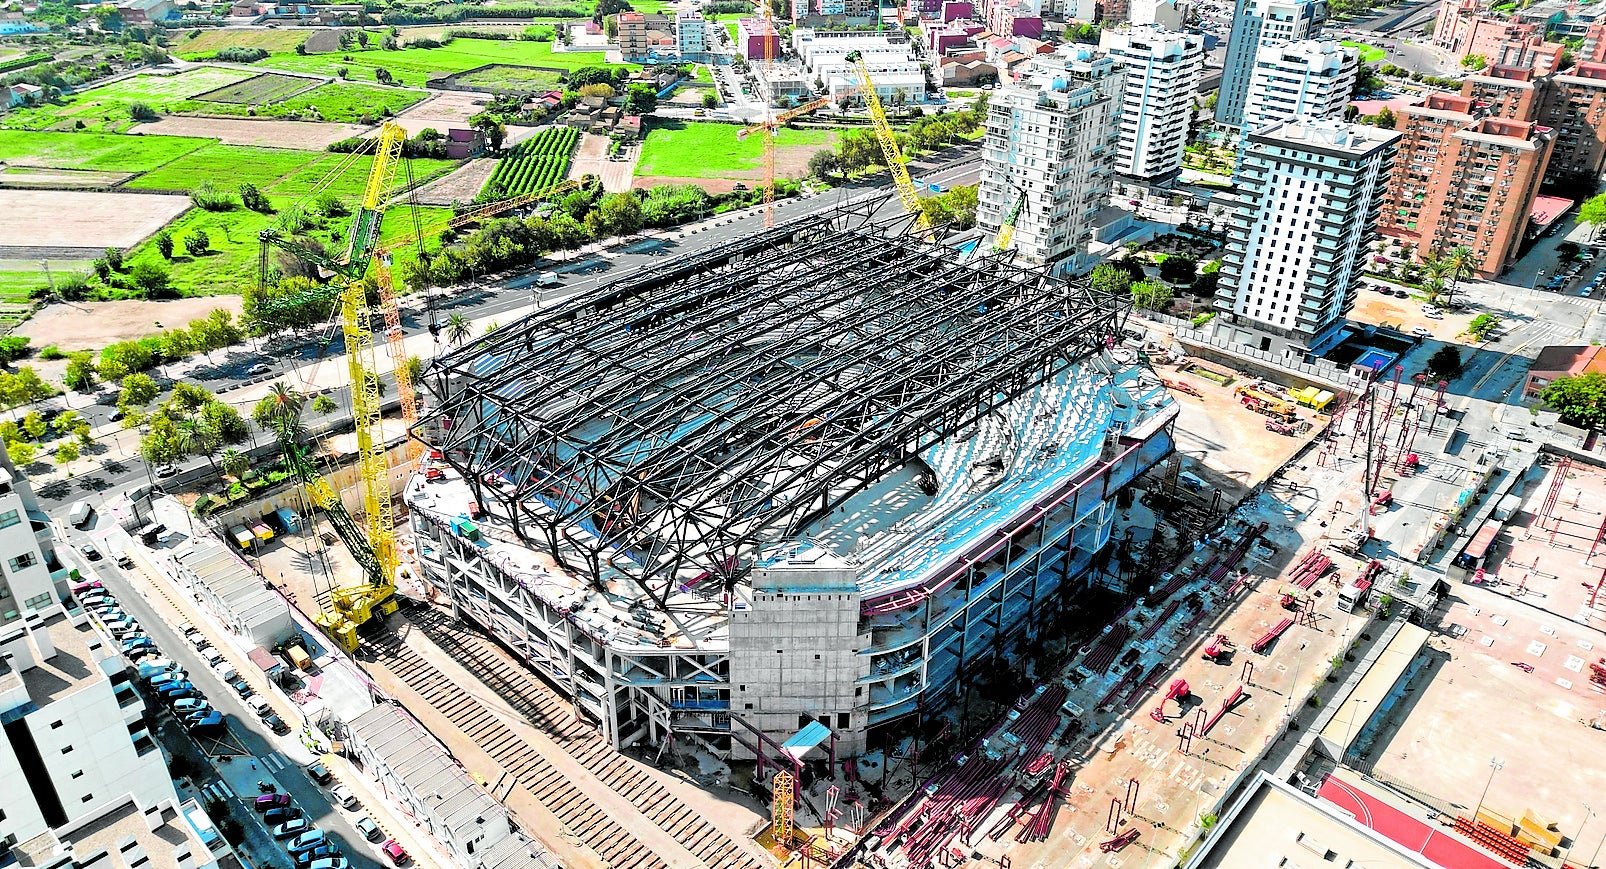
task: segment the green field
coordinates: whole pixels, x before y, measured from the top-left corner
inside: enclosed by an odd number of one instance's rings
[[[160,112],[168,111],[170,105],[188,102],[195,96],[252,78],[253,73],[212,67],[202,67],[171,76],[138,75],[89,90],[66,99],[64,105],[49,104],[35,108],[15,110],[4,117],[7,127],[37,130],[71,126],[73,122],[83,121],[87,127],[108,132],[121,132],[134,125],[127,110],[134,103],[145,103]]]
[[[396,114],[426,97],[425,91],[342,82],[334,82],[305,90],[296,95],[272,104],[250,106],[239,103],[224,103],[192,100],[174,104],[168,108],[175,114],[201,114],[245,117],[249,116],[275,118],[312,119],[342,123],[373,122],[385,113]],[[317,109],[315,117],[311,109]]]
[[[87,133],[61,133],[0,130],[0,162],[65,169],[79,169],[122,172],[143,172],[152,170],[214,143],[208,139],[170,136],[133,136]]]
[[[514,91],[527,93],[560,89],[559,72],[532,67],[498,64],[458,76],[456,82],[493,91]]]
[[[338,67],[346,67],[352,81],[375,81],[375,70],[382,68],[389,71],[397,84],[421,86],[434,74],[458,73],[489,64],[503,64],[548,67],[567,70],[606,64],[604,52],[553,52],[551,43],[510,40],[459,38],[440,48],[409,48],[393,51],[374,49],[319,55],[297,55],[292,52],[276,53],[260,63],[265,66],[334,76]],[[631,64],[629,68],[640,69],[639,65]]]
[[[187,59],[204,59],[219,50],[231,47],[258,48],[271,52],[292,51],[307,38],[309,30],[252,29],[231,28],[204,30],[192,39],[187,37],[176,40],[170,47],[170,51]]]
[[[1358,49],[1360,63],[1375,63],[1381,61],[1386,57],[1386,53],[1383,49],[1351,40],[1342,40],[1341,45]]]
[[[196,99],[209,102],[245,104],[259,104],[286,99],[298,93],[315,87],[320,83],[317,79],[274,73],[265,73],[218,89],[197,95]]]
[[[669,121],[652,123],[643,143],[635,174],[641,176],[704,178],[733,177],[736,173],[762,170],[763,145],[761,136],[750,136],[743,140],[736,139],[737,125]],[[825,147],[835,141],[835,134],[828,130],[799,130],[782,128],[776,140],[777,147]]]
[[[350,200],[361,195],[372,156],[234,145],[214,144],[185,155],[129,182],[127,188],[173,191],[188,191],[201,181],[209,180],[221,187],[233,188],[243,183],[251,183],[270,194],[299,198],[325,189]],[[436,177],[450,170],[456,163],[446,160],[415,159],[411,161],[414,179],[424,180]],[[348,164],[336,177],[330,177],[341,166]]]

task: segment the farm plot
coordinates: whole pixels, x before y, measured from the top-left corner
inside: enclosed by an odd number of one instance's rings
[[[312,31],[293,29],[272,29],[219,28],[203,30],[194,36],[178,40],[171,46],[171,51],[189,60],[203,59],[224,48],[259,48],[270,52],[292,51],[305,40]]]
[[[62,250],[83,248],[92,256],[107,247],[127,248],[156,232],[190,207],[188,197],[91,192],[25,190],[0,190],[0,238],[27,241],[27,248],[53,248],[53,256],[63,256]]]
[[[755,179],[762,178],[763,143],[761,135],[737,139],[738,126],[724,124],[670,121],[655,121],[645,137],[635,173],[637,177]],[[776,138],[778,166],[798,163],[798,156],[806,161],[808,155],[835,142],[835,132],[827,130],[803,130],[782,128]]]
[[[62,105],[50,105],[16,110],[7,115],[8,127],[36,130],[75,126],[77,122],[108,132],[120,132],[135,124],[128,111],[133,103],[143,103],[159,111],[167,111],[170,104],[192,99],[195,95],[218,89],[252,77],[250,72],[212,67],[202,67],[171,75],[141,74],[87,90],[70,98]]]
[[[560,89],[563,70],[504,64],[493,64],[453,76],[454,83],[487,91],[528,93]]]
[[[461,73],[491,64],[502,64],[570,70],[591,66],[620,66],[607,64],[605,52],[553,52],[550,43],[515,40],[459,38],[440,48],[407,48],[391,51],[374,48],[327,55],[302,55],[291,53],[277,53],[262,61],[262,65],[283,69],[333,75],[338,67],[346,67],[352,79],[374,79],[377,69],[386,69],[398,84],[418,86],[444,74]],[[640,69],[639,64],[625,64],[629,69]]]
[[[258,105],[283,100],[322,84],[320,80],[277,73],[265,73],[252,78],[197,95],[195,100],[222,103]]]
[[[492,174],[480,198],[485,199],[498,199],[543,190],[561,182],[566,176],[569,163],[579,138],[579,132],[573,128],[559,127],[544,130],[518,145],[501,161]]]
[[[0,161],[12,166],[26,166],[56,169],[93,170],[111,172],[139,172],[151,170],[211,144],[207,138],[172,136],[131,136],[91,133],[67,133],[0,130]]]

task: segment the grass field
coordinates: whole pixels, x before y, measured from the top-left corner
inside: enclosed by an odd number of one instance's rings
[[[37,130],[69,125],[81,119],[88,128],[106,132],[122,132],[135,124],[128,113],[129,106],[137,102],[145,103],[158,111],[166,111],[169,105],[188,101],[195,96],[252,78],[253,73],[213,67],[202,67],[171,76],[138,75],[89,90],[67,99],[64,105],[49,104],[35,108],[16,110],[5,116],[7,127]]]
[[[201,101],[236,104],[260,104],[282,100],[319,85],[319,80],[276,73],[266,73],[198,95],[194,98]]]
[[[269,194],[297,197],[306,196],[318,190],[326,190],[344,198],[354,199],[362,193],[372,156],[245,146],[214,144],[185,155],[129,182],[127,188],[173,191],[187,191],[205,179],[229,190],[243,183],[251,183]],[[450,170],[456,164],[447,160],[413,159],[412,175],[421,181],[434,178]],[[349,166],[332,180],[328,177],[349,160]]]
[[[149,171],[212,144],[208,139],[170,136],[130,136],[88,133],[61,133],[0,130],[0,162],[60,168],[124,172]]]
[[[187,59],[202,59],[221,49],[232,47],[259,48],[271,52],[292,51],[310,35],[307,30],[257,29],[235,29],[205,29],[192,39],[187,37],[176,40],[169,47],[170,51]]]
[[[761,169],[763,148],[761,136],[750,136],[743,141],[736,138],[738,126],[723,124],[668,122],[653,122],[645,138],[635,172],[636,176],[655,176],[701,178],[725,177],[732,173]],[[776,140],[777,147],[825,146],[834,140],[834,132],[826,130],[798,130],[782,128]]]
[[[456,82],[493,91],[510,91],[531,92],[551,90],[560,88],[559,75],[557,71],[532,67],[499,64],[459,76]]]
[[[1341,45],[1348,47],[1356,48],[1359,53],[1359,60],[1363,63],[1374,63],[1382,61],[1387,56],[1385,50],[1352,40],[1342,40]]]
[[[395,115],[426,97],[425,91],[343,82],[333,82],[302,91],[281,101],[266,105],[190,100],[168,106],[173,114],[204,114],[243,117],[249,116],[270,118],[313,119],[343,123],[372,122],[386,111]]]
[[[408,48],[396,51],[374,49],[337,54],[315,55],[299,55],[292,53],[277,53],[262,61],[261,65],[290,70],[333,75],[338,67],[347,67],[352,81],[374,81],[376,69],[383,68],[390,72],[398,84],[418,86],[425,84],[432,74],[463,72],[483,65],[495,63],[571,70],[589,66],[605,65],[605,54],[601,52],[552,52],[552,43],[460,38],[441,48]],[[639,65],[631,64],[629,68],[640,69]]]

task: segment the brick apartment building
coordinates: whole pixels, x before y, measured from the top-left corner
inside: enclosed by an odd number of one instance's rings
[[[627,60],[668,59],[678,56],[674,16],[664,14],[650,14],[631,11],[617,14],[617,40],[622,56]]]
[[[1431,252],[1422,244],[1426,239],[1442,250],[1465,244],[1475,253],[1476,275],[1485,278],[1498,276],[1515,260],[1555,139],[1553,132],[1528,120],[1493,116],[1488,107],[1473,96],[1439,93],[1400,111],[1398,127],[1402,137],[1379,220],[1379,232],[1414,245],[1416,259]]]
[[[1594,179],[1601,173],[1606,151],[1606,62],[1581,61],[1570,70],[1550,76],[1550,89],[1539,119],[1541,123],[1556,130],[1557,136],[1551,168],[1552,176]]]

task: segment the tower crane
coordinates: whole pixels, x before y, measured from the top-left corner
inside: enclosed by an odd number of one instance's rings
[[[761,125],[765,132],[763,140],[764,190],[763,194],[764,216],[764,227],[769,228],[774,226],[775,178],[776,168],[775,137],[780,126],[773,112],[773,101],[766,97],[765,102],[765,118]],[[769,0],[754,0],[761,12],[765,30],[762,36],[765,82],[773,96],[773,65],[775,50],[774,43],[779,41],[779,32],[774,20]]]
[[[1027,194],[1024,188],[1015,184],[1015,189],[1019,191],[1019,197],[1004,221],[995,237],[994,250],[1000,252],[1009,250],[1011,245],[1016,224],[1025,207],[1027,199]]]
[[[380,425],[379,383],[372,350],[372,316],[363,279],[375,255],[381,222],[393,189],[407,132],[399,126],[387,121],[380,131],[361,204],[353,215],[346,254],[338,260],[303,246],[272,228],[261,231],[261,267],[265,282],[268,246],[280,248],[332,273],[339,287],[340,315],[349,377],[357,446],[358,479],[365,513],[360,526],[345,510],[335,489],[315,469],[286,423],[277,434],[289,468],[302,480],[315,504],[326,511],[335,530],[366,574],[367,584],[333,589],[329,608],[314,620],[348,651],[356,650],[358,628],[376,613],[387,614],[397,610],[394,584],[399,562],[388,477],[389,472]],[[395,296],[382,291],[387,323],[391,322]],[[400,392],[407,375],[404,363],[395,370]],[[394,318],[399,333],[399,310]]]
[[[927,240],[931,240],[933,236],[931,225],[922,208],[912,180],[905,165],[892,128],[873,85],[867,65],[859,51],[853,51],[844,56],[844,60],[852,64],[858,75],[860,88],[864,94],[876,136],[893,178],[895,188],[904,207],[914,218],[916,227]]]

